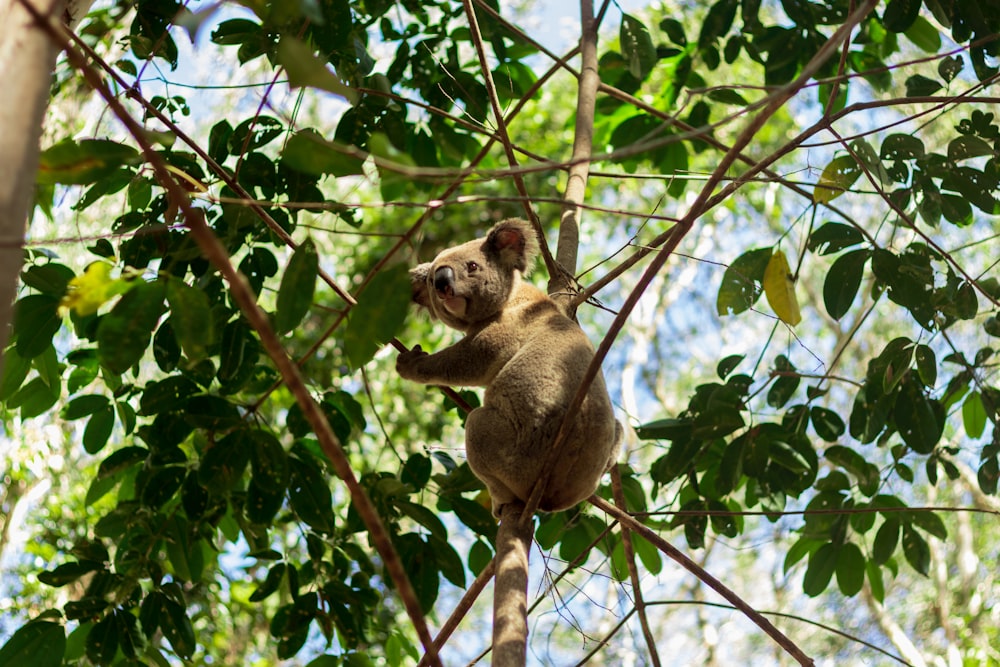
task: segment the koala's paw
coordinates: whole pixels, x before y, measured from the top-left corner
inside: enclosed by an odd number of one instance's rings
[[[418,379],[416,367],[420,359],[429,356],[427,352],[423,351],[421,347],[418,345],[410,350],[399,354],[396,361],[396,369],[398,374],[403,378],[416,380]]]

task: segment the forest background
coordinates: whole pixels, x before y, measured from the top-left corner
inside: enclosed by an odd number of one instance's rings
[[[535,519],[529,663],[1000,665],[997,571],[998,394],[996,368],[1000,127],[995,116],[1000,3],[939,0],[640,2],[556,9],[531,3],[304,0],[286,3],[104,2],[40,12],[27,0],[0,3],[0,71],[15,100],[3,111],[2,286],[15,306],[0,317],[7,338],[0,381],[4,458],[0,527],[0,665],[123,664],[417,664],[465,664],[489,649],[488,575],[497,531],[481,487],[464,462],[461,423],[477,392],[440,393],[396,378],[393,347],[441,348],[452,335],[410,311],[406,268],[510,215],[535,220],[552,252],[530,278],[572,304],[598,350],[627,437],[620,464],[589,504]]]

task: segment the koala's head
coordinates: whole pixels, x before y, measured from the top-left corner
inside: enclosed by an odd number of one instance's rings
[[[485,237],[443,251],[431,262],[420,265],[410,271],[413,293],[413,301],[428,309],[433,316],[449,326],[463,331],[500,313],[521,276],[529,270],[538,252],[538,243],[534,231],[528,222],[518,219],[507,219],[496,224]]]

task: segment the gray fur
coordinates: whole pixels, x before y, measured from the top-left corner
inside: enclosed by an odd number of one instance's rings
[[[404,378],[430,385],[487,387],[482,406],[470,412],[466,425],[466,450],[471,469],[489,487],[495,516],[506,502],[527,500],[565,413],[595,352],[584,332],[541,291],[521,279],[539,252],[533,229],[524,220],[508,219],[496,224],[485,237],[443,251],[432,261],[412,269],[413,299],[446,325],[466,333],[462,341],[431,355],[417,347],[397,358],[397,372]],[[603,473],[615,462],[623,430],[616,421],[602,375],[598,374],[590,387],[541,500],[541,511],[565,510],[590,496]]]

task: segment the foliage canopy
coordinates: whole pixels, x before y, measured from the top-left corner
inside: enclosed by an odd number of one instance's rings
[[[405,324],[410,291],[403,260],[471,236],[495,217],[537,215],[550,230],[569,163],[565,96],[580,67],[557,59],[489,0],[266,2],[221,5],[142,0],[104,5],[88,14],[54,80],[53,103],[104,104],[117,123],[81,128],[52,123],[37,178],[37,226],[79,218],[78,240],[64,248],[31,239],[0,386],[7,432],[33,419],[65,423],[86,489],[52,531],[40,584],[69,591],[63,600],[28,586],[35,614],[0,650],[0,666],[41,655],[39,664],[157,664],[296,657],[318,665],[416,662],[424,614],[443,618],[442,581],[463,589],[489,565],[497,532],[479,483],[458,454],[437,444],[453,435],[473,391],[436,400],[392,378],[379,350],[398,337],[440,341],[422,323]],[[690,551],[746,535],[755,511],[777,524],[786,512],[805,512],[782,559],[807,596],[868,594],[881,603],[903,564],[927,576],[933,540],[951,539],[944,519],[920,506],[919,483],[946,484],[973,468],[977,493],[995,499],[1000,471],[1000,400],[991,338],[999,338],[995,227],[1000,207],[1000,127],[990,108],[1000,52],[1000,2],[719,0],[631,14],[605,3],[597,19],[620,28],[598,52],[589,201],[596,203],[583,224],[587,252],[619,264],[591,283],[619,315],[615,322],[580,311],[614,339],[675,250],[726,265],[713,278],[714,314],[738,338],[703,367],[686,370],[683,399],[650,383],[631,418],[638,438],[620,467],[622,507],[663,536],[682,534]],[[586,506],[537,518],[536,543],[574,568],[598,561],[617,582],[665,567],[654,543],[610,528],[607,515]],[[252,97],[221,113],[204,91],[170,85],[211,44]],[[733,232],[713,245],[684,243],[716,228]],[[766,204],[765,188],[778,188],[783,207]],[[98,102],[80,91],[80,80],[106,97]]]

